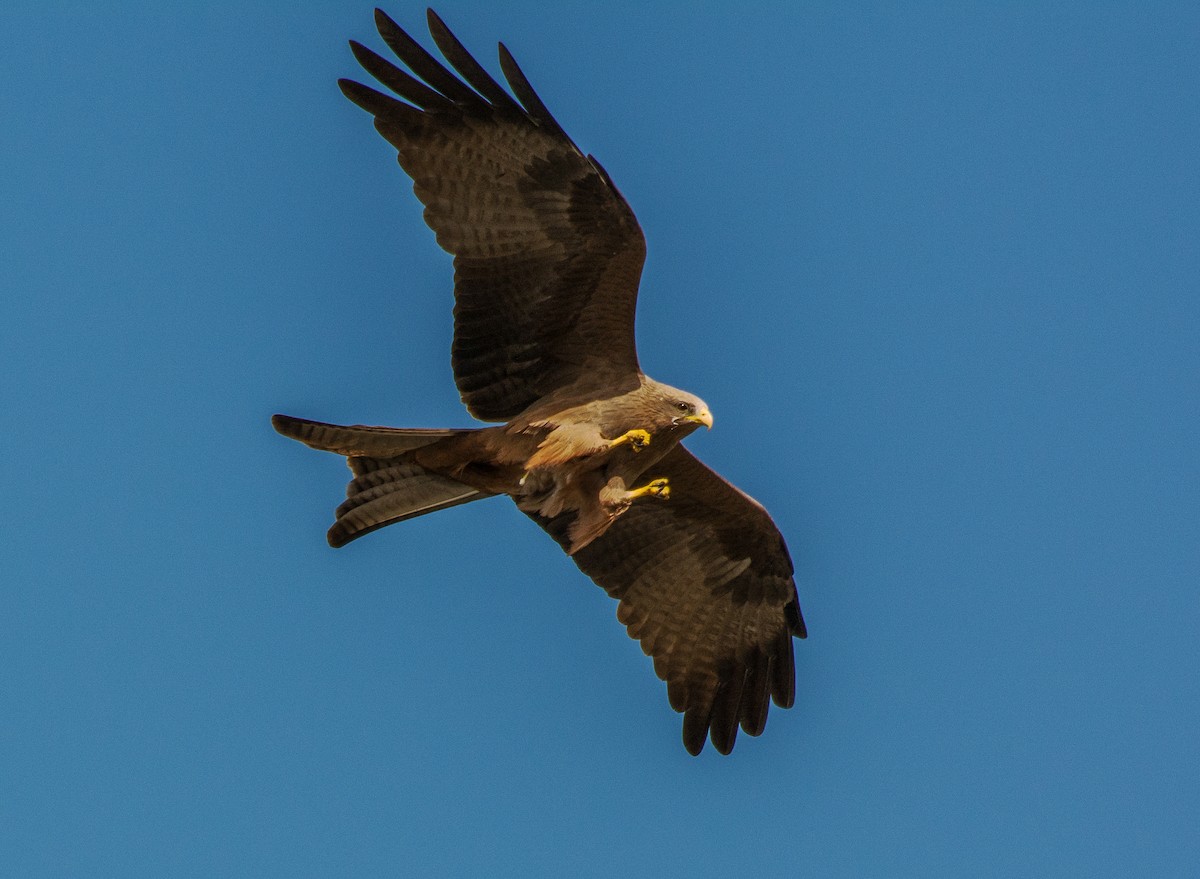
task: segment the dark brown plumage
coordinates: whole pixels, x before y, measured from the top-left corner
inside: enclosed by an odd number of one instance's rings
[[[278,415],[272,421],[279,433],[346,457],[354,475],[328,538],[337,547],[384,525],[496,494],[507,494],[571,555],[581,569],[619,601],[618,618],[653,660],[673,708],[684,714],[683,743],[695,755],[709,736],[721,754],[732,749],[738,727],[753,736],[763,732],[769,700],[788,708],[794,701],[793,637],[806,637],[784,540],[763,508],[698,461],[678,441],[712,420],[703,400],[645,377],[638,365],[634,336],[636,295],[645,253],[644,237],[629,206],[597,161],[578,150],[543,104],[502,44],[500,65],[516,99],[486,73],[431,10],[428,14],[431,35],[456,76],[378,9],[378,31],[412,75],[357,42],[350,47],[363,67],[402,100],[349,80],[339,81],[345,95],[374,116],[377,129],[395,148],[441,246],[455,256],[455,322],[451,364],[463,402],[477,419],[504,423],[480,429],[413,430],[325,424]]]

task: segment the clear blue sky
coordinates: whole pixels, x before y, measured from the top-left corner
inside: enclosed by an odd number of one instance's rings
[[[493,71],[495,40],[504,39],[567,130],[605,164],[636,210],[650,243],[638,323],[645,368],[709,401],[717,424],[688,445],[767,506],[790,541],[811,638],[797,645],[798,701],[728,757],[687,757],[662,684],[614,617],[614,604],[503,498],[399,525],[334,552],[323,538],[348,474],[341,462],[276,436],[267,420],[276,411],[335,421],[430,426],[467,424],[449,373],[451,274],[388,147],[334,83],[357,72],[346,38],[377,46],[369,2],[321,4],[3,3],[0,63],[0,366],[5,532],[0,542],[0,862],[17,877],[396,876],[1183,876],[1194,872],[1200,811],[1200,65],[1200,9],[1194,3],[848,4],[441,3],[443,17]],[[423,34],[423,7],[391,5],[396,20]]]

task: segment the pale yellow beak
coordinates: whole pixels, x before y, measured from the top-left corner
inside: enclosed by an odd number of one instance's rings
[[[713,418],[709,410],[704,409],[699,412],[686,418],[685,420],[703,425],[710,430],[713,425]]]

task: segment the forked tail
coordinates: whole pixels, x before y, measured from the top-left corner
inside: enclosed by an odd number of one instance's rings
[[[393,523],[490,496],[490,494],[421,467],[414,459],[413,451],[466,431],[447,429],[403,429],[363,426],[340,426],[275,414],[271,423],[278,432],[316,449],[344,455],[354,475],[347,488],[347,500],[336,509],[336,520],[327,535],[330,546],[339,547],[365,534]]]

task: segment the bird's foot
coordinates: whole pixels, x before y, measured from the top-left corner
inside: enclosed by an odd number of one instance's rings
[[[640,451],[650,444],[651,438],[651,434],[647,431],[643,429],[632,429],[621,436],[611,440],[609,444],[610,448],[615,448],[627,443],[636,452]]]
[[[642,487],[631,490],[628,494],[630,500],[636,499],[647,495],[665,500],[669,498],[670,492],[669,480],[666,478],[656,478],[651,481]]]

